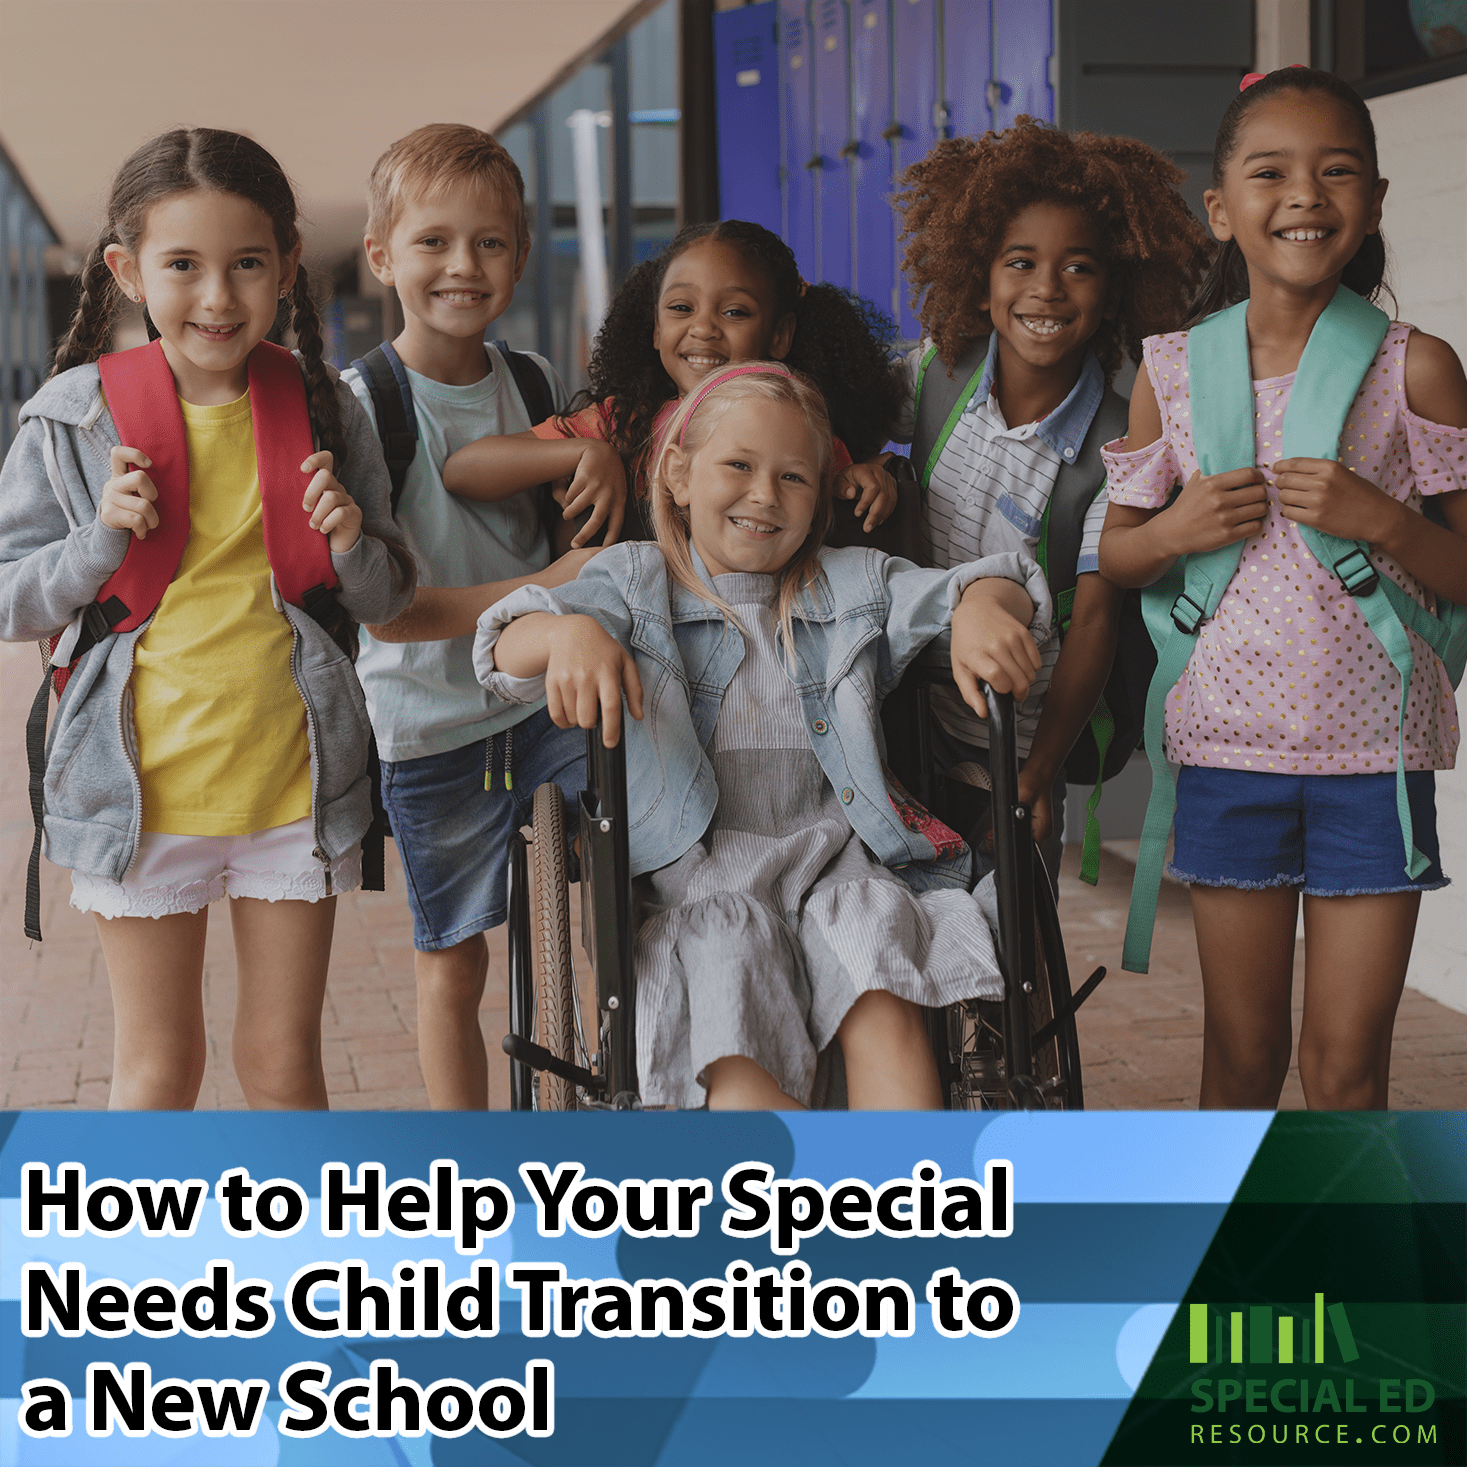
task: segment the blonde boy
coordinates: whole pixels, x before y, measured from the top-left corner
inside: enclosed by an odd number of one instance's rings
[[[419,129],[391,146],[375,164],[368,187],[367,260],[376,278],[397,291],[406,324],[383,350],[410,391],[418,441],[395,513],[419,564],[419,589],[413,605],[390,625],[363,628],[358,668],[382,759],[382,793],[405,872],[414,922],[420,1064],[434,1108],[486,1108],[487,1058],[477,1018],[489,962],[484,932],[505,920],[505,854],[509,832],[527,822],[535,787],[555,781],[572,797],[584,784],[584,734],[555,729],[544,710],[492,715],[471,663],[472,636],[479,613],[514,587],[531,582],[553,587],[572,578],[592,551],[576,550],[555,562],[535,496],[521,492],[490,503],[456,498],[443,488],[442,466],[449,453],[486,434],[526,432],[533,425],[505,358],[485,341],[493,322],[509,307],[530,252],[522,175],[506,151],[488,134],[463,125],[436,124]],[[355,368],[342,374],[376,423],[369,387]],[[550,364],[537,357],[560,411],[566,392]]]

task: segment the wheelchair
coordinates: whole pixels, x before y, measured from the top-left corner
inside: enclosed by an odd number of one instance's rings
[[[588,1035],[573,968],[568,873],[571,857],[563,795],[557,785],[544,785],[534,794],[532,836],[510,835],[508,908],[510,1032],[502,1042],[511,1063],[511,1109],[640,1109],[635,1020],[636,986],[632,962],[633,914],[628,843],[625,762],[622,747],[605,749],[598,727],[587,734],[588,787],[579,798],[582,941],[594,974],[596,1014]],[[1080,1109],[1084,1106],[1075,1012],[1106,975],[1102,966],[1073,993],[1053,893],[1029,831],[1029,810],[1019,799],[1013,699],[986,688],[991,742],[992,828],[997,875],[998,930],[996,947],[1006,989],[1002,1000],[969,1000],[927,1013],[945,1104],[949,1109]],[[942,675],[919,665],[888,702],[887,737],[895,762],[910,751],[911,791],[941,819],[945,801],[932,767],[926,689]]]
[[[928,1028],[947,1109],[1082,1109],[1083,1093],[1075,1013],[1106,975],[1100,966],[1073,992],[1052,888],[1030,833],[1030,812],[1018,796],[1018,759],[1013,698],[986,687],[991,769],[983,776],[971,765],[941,776],[933,768],[929,689],[952,678],[931,655],[917,661],[881,711],[891,769],[926,810],[956,829],[976,848],[992,832],[998,907],[997,952],[1006,990],[1002,1000],[970,1000],[928,1012]],[[532,838],[512,833],[508,866],[510,1027],[502,1046],[511,1059],[511,1109],[639,1108],[625,764],[622,748],[605,749],[598,729],[587,732],[588,787],[579,799],[582,941],[595,977],[595,1031],[587,1036],[572,963],[567,871],[570,860],[563,799],[557,786],[545,785],[534,796]],[[920,542],[920,490],[908,459],[896,457],[887,465],[905,491],[892,518],[869,538],[848,525],[827,537],[827,544],[865,544],[906,558]],[[975,803],[974,778],[990,788],[987,809],[979,827],[955,812]]]

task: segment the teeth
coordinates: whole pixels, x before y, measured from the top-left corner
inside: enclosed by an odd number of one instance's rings
[[[1330,231],[1322,229],[1294,229],[1281,231],[1281,237],[1286,240],[1297,242],[1305,242],[1327,237]]]
[[[722,364],[723,358],[708,356],[684,355],[684,360],[691,365],[698,366],[717,366]]]
[[[777,532],[778,526],[768,525],[746,519],[736,518],[731,521],[737,527],[761,534],[772,534]]]
[[[1025,327],[1036,334],[1047,335],[1056,333],[1065,326],[1065,322],[1049,318],[1020,317],[1019,319]]]
[[[469,303],[479,301],[482,297],[482,293],[478,292],[458,291],[441,291],[436,293],[440,299],[457,303]]]

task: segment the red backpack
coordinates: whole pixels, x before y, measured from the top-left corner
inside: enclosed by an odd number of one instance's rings
[[[30,795],[36,830],[28,871],[25,926],[27,936],[39,941],[39,861],[43,830],[46,717],[51,687],[59,696],[81,657],[112,633],[134,630],[150,618],[176,573],[190,532],[187,437],[176,386],[159,340],[145,346],[100,357],[98,364],[103,389],[121,444],[141,450],[152,460],[148,474],[157,490],[158,525],[142,540],[131,537],[124,561],[82,613],[82,624],[66,666],[50,665],[28,719],[26,732]],[[336,580],[327,537],[311,527],[301,501],[310,478],[299,467],[315,450],[303,378],[292,352],[263,341],[249,355],[248,374],[266,552],[281,598],[315,616],[331,602]],[[54,656],[60,635],[49,643]]]

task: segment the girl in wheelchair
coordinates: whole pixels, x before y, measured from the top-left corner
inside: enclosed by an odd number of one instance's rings
[[[477,675],[497,698],[522,704],[544,698],[557,725],[592,728],[600,716],[608,746],[620,736],[622,694],[634,721],[627,726],[629,833],[636,908],[637,1040],[644,1103],[671,1107],[788,1108],[809,1104],[820,1050],[840,1039],[851,1108],[937,1108],[942,1096],[921,1008],[1002,994],[991,929],[991,880],[970,895],[971,855],[961,839],[909,799],[884,768],[878,708],[925,645],[951,631],[953,673],[965,701],[983,717],[981,681],[1022,698],[1037,669],[1051,611],[1042,573],[1026,557],[1006,553],[944,571],[927,571],[869,549],[822,549],[832,512],[831,433],[823,398],[809,382],[778,363],[743,363],[712,376],[684,400],[667,433],[650,485],[657,544],[623,543],[593,558],[576,581],[553,590],[525,586],[484,613],[474,645]]]

